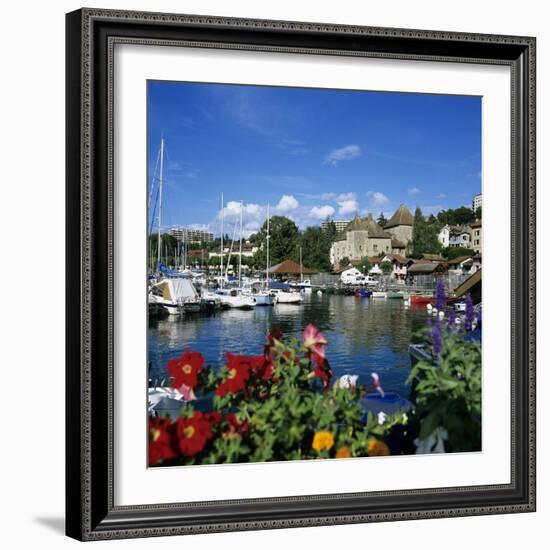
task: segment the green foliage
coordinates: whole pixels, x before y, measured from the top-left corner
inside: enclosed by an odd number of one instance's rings
[[[298,228],[294,222],[288,218],[283,216],[272,216],[270,219],[270,240],[269,244],[270,252],[270,264],[273,265],[290,258],[296,258],[297,248],[299,241],[299,233]],[[250,241],[260,247],[254,258],[256,265],[262,266],[266,265],[267,239],[267,219],[258,233],[250,237]]]
[[[481,447],[481,347],[478,343],[465,341],[462,336],[447,330],[443,338],[443,350],[439,358],[433,361],[420,360],[411,371],[407,382],[413,382],[416,405],[414,415],[420,426],[419,440],[426,440],[439,426],[447,431],[448,437],[445,447],[447,452],[456,452],[479,451]]]
[[[383,273],[387,275],[393,271],[393,266],[391,262],[382,262],[380,265],[380,269],[381,269]]]
[[[309,268],[320,271],[329,271],[331,267],[329,256],[332,239],[332,233],[330,230],[324,231],[319,227],[313,226],[305,229],[299,236],[299,244],[302,248],[302,261],[303,265]]]
[[[327,223],[327,227],[325,230],[330,241],[332,243],[337,235],[337,230],[334,221],[327,217],[325,221]]]
[[[420,208],[416,208],[414,216],[413,236],[410,245],[410,250],[409,255],[413,258],[421,258],[423,254],[438,254],[441,250],[441,244],[438,239],[439,227],[437,223],[428,223],[425,219]]]
[[[473,212],[471,208],[463,206],[455,209],[442,210],[437,214],[437,218],[438,222],[442,225],[448,224],[449,225],[462,225],[472,223],[476,218],[476,213]]]
[[[475,254],[473,249],[458,247],[447,247],[442,249],[441,255],[448,260],[453,260],[461,256],[472,256]]]
[[[339,261],[339,263],[340,265],[345,267],[351,264],[350,259],[346,256]]]
[[[219,418],[212,426],[213,435],[204,448],[192,456],[181,456],[165,464],[205,464],[333,458],[345,449],[347,456],[367,456],[371,454],[389,454],[389,447],[383,442],[393,429],[406,423],[407,417],[401,413],[388,416],[382,425],[370,413],[367,418],[359,402],[365,393],[364,388],[328,389],[324,391],[320,380],[314,373],[308,350],[294,338],[289,344],[276,341],[271,353],[273,370],[270,379],[252,374],[243,390],[221,396],[215,395],[212,400],[212,410]],[[196,393],[199,398],[209,397],[227,378],[229,370],[225,365],[217,372],[209,367],[202,371]],[[234,413],[243,430],[229,430],[226,419]],[[193,405],[186,405],[179,411],[183,418],[192,418],[194,413]],[[316,435],[326,438],[326,446],[318,446]]]
[[[381,212],[377,220],[377,222],[381,227],[385,227],[388,221],[385,217],[383,213],[384,212]]]
[[[161,233],[161,259],[164,264],[169,265],[174,265],[176,256],[178,255],[178,240],[173,236],[167,233]],[[154,233],[149,236],[149,259],[153,258],[153,263],[155,267],[158,260],[158,234]]]
[[[362,258],[358,267],[363,273],[368,274],[368,273],[372,267],[372,263],[370,262],[369,258],[365,256],[365,257]]]

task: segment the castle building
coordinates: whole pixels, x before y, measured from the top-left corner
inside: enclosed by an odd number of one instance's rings
[[[398,241],[406,246],[412,240],[414,219],[413,215],[405,205],[401,204],[390,219],[385,225],[384,230],[389,233]]]
[[[391,253],[392,249],[392,236],[381,228],[374,219],[370,213],[366,218],[361,218],[357,216],[349,222],[344,231],[340,234],[332,245],[330,252],[330,260],[333,265],[338,263],[344,258],[351,260],[359,260],[367,256],[377,256],[381,253]]]
[[[382,254],[397,254],[404,255],[407,245],[412,238],[412,229],[414,218],[406,206],[401,205],[396,211],[384,229],[376,222],[371,214],[364,218],[357,216],[347,224],[344,230],[340,233],[331,247],[330,254],[330,260],[333,265],[338,264],[343,258],[347,258],[351,261],[360,260],[367,256],[378,256]]]

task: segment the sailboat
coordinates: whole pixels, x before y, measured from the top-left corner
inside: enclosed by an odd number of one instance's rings
[[[274,299],[273,295],[269,292],[269,251],[270,229],[270,217],[269,204],[267,210],[267,223],[266,246],[266,270],[265,289],[258,291],[255,295],[256,305],[261,306],[270,306],[274,304]]]
[[[300,281],[296,283],[291,284],[291,288],[296,289],[306,294],[310,294],[312,290],[312,285],[310,279],[303,279],[302,249],[301,245],[299,248],[300,260]]]
[[[165,313],[176,315],[186,311],[191,312],[201,311],[201,300],[194,286],[190,277],[181,274],[165,267],[161,261],[162,242],[161,235],[161,221],[162,213],[164,160],[165,142],[163,137],[161,137],[160,149],[151,187],[150,201],[152,197],[156,171],[159,167],[159,172],[157,232],[157,275],[156,280],[149,289],[148,298],[148,308],[151,313]],[[164,257],[168,257],[166,249]]]
[[[251,296],[244,294],[241,285],[242,253],[242,202],[241,200],[240,221],[240,238],[239,261],[239,288],[223,288],[223,273],[222,271],[221,286],[216,292],[223,307],[243,309],[252,309],[256,304],[255,299]],[[221,241],[220,262],[221,268],[223,271],[223,230],[224,214],[223,193],[222,196],[222,205],[221,228],[222,234]]]

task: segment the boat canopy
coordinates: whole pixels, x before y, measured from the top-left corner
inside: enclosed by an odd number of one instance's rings
[[[170,278],[178,278],[191,277],[194,275],[188,269],[183,272],[175,271],[167,267],[160,263],[158,263],[158,269],[160,273],[164,276]]]
[[[284,290],[288,290],[290,289],[290,285],[288,283],[284,283],[271,281],[269,284],[269,288],[272,289]]]
[[[153,293],[157,295],[161,293],[164,299],[172,302],[179,303],[198,299],[198,293],[190,280],[185,278],[166,278],[155,284],[152,288]]]

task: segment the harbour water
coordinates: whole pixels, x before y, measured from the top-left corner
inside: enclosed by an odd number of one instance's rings
[[[349,374],[359,374],[359,383],[370,382],[370,373],[377,372],[386,391],[395,391],[406,397],[409,391],[405,383],[410,370],[409,345],[414,339],[414,334],[425,325],[427,315],[425,307],[406,308],[401,300],[370,299],[351,296],[329,295],[319,296],[315,293],[306,297],[301,305],[278,304],[272,307],[257,307],[252,310],[228,310],[209,315],[191,314],[160,319],[150,319],[148,331],[148,348],[151,378],[158,379],[165,378],[167,361],[180,355],[185,348],[202,352],[208,365],[219,366],[223,364],[225,351],[247,355],[261,355],[266,333],[273,327],[281,329],[286,339],[295,336],[301,337],[302,330],[309,323],[313,323],[325,334],[329,342],[326,348],[327,357],[336,375]]]

